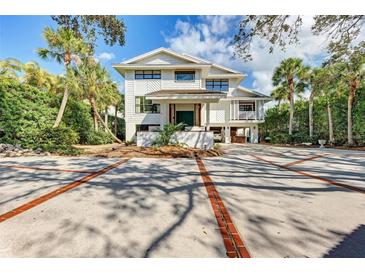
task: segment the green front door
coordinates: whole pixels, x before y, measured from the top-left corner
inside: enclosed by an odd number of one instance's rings
[[[176,111],[176,123],[183,123],[187,125],[188,126],[193,126],[194,124],[194,111]]]

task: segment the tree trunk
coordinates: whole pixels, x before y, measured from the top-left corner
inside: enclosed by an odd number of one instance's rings
[[[53,126],[53,128],[55,128],[59,127],[61,120],[62,120],[65,109],[68,99],[69,95],[69,91],[67,85],[65,85],[63,96],[60,108],[57,115],[56,120]],[[64,57],[64,64],[66,69],[66,71],[69,66],[71,61],[70,58],[70,53],[66,53]]]
[[[116,137],[106,125],[103,120],[99,114],[97,110],[95,99],[92,97],[90,97],[89,100],[93,110],[93,112],[98,120],[102,123],[102,125],[106,128],[108,133],[110,133],[114,140],[118,142],[119,143],[123,143],[120,139]]]
[[[69,92],[67,86],[65,86],[62,100],[61,105],[58,112],[56,120],[53,126],[53,128],[55,128],[59,127],[61,121],[63,116],[68,99],[69,95]]]
[[[119,106],[115,105],[115,108],[114,119],[115,117],[114,122],[114,135],[117,136],[118,124],[117,111],[118,113],[118,107]]]
[[[107,128],[105,128],[105,132],[107,132],[108,124],[108,107],[105,107],[104,114],[104,122]]]
[[[347,115],[348,125],[348,145],[353,145],[353,140],[352,121],[352,112],[353,104],[357,88],[358,88],[358,82],[357,80],[353,80],[350,89],[348,99],[348,111]]]
[[[98,121],[96,113],[93,107],[93,117],[94,131],[97,132],[98,132]]]
[[[333,124],[332,112],[331,107],[330,101],[331,100],[327,99],[327,104],[328,120],[329,136],[329,143],[332,144],[334,143],[334,139]]]
[[[294,84],[293,80],[289,80],[289,84],[290,100],[290,107],[289,116],[290,114],[289,121],[289,134],[291,137],[292,133],[293,126],[294,112]]]
[[[313,105],[314,95],[314,91],[312,91],[309,98],[309,137],[312,138],[313,138]]]

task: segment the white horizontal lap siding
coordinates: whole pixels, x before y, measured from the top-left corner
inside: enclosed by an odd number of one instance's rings
[[[200,89],[201,87],[201,74],[199,70],[195,70],[195,80],[193,81],[175,81],[175,70],[163,70],[162,73],[162,89]],[[190,71],[192,69],[186,69],[186,71]]]
[[[127,71],[125,75],[125,118],[127,123],[144,124],[160,124],[160,114],[135,113],[135,96],[145,96],[147,93],[161,89],[161,80],[157,79],[145,80],[135,80],[135,71]]]

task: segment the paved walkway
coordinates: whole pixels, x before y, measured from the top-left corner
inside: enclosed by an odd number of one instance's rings
[[[195,159],[133,159],[116,163],[122,159],[49,157],[29,157],[0,159],[0,257],[225,257],[230,246],[235,245],[240,238],[251,257],[365,257],[365,182],[365,154],[356,152],[308,149],[279,148],[257,145],[225,145],[226,154],[221,157],[202,159],[208,174],[202,174]],[[222,226],[228,225],[230,220],[238,233],[231,238],[231,224],[223,231]],[[209,190],[209,179],[214,188]]]

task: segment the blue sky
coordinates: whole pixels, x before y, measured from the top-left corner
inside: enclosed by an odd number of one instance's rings
[[[185,22],[194,26],[199,25],[202,21],[202,17],[192,16],[121,16],[127,25],[126,42],[125,47],[115,46],[111,47],[104,44],[103,40],[99,39],[96,51],[96,55],[102,63],[110,72],[114,80],[122,84],[124,79],[111,67],[111,63],[117,63],[143,53],[159,47],[164,47],[171,48],[171,43],[170,38],[178,36],[178,32],[175,26],[181,22]],[[39,47],[45,47],[46,44],[42,37],[42,30],[47,26],[58,27],[49,16],[0,16],[0,59],[14,57],[23,62],[32,61],[38,62],[41,66],[54,73],[62,73],[63,66],[51,61],[44,61],[38,57],[35,50]],[[234,33],[233,29],[228,33],[224,34],[228,37],[233,37]],[[251,81],[245,81],[245,85],[252,87],[252,78]],[[180,51],[190,52],[183,49]]]
[[[266,41],[259,39],[253,41],[251,53],[253,57],[252,61],[245,63],[241,60],[233,58],[234,50],[232,40],[237,30],[241,16],[121,16],[125,22],[127,29],[125,47],[116,46],[110,47],[105,45],[100,38],[97,44],[96,56],[110,72],[114,80],[123,88],[124,80],[110,65],[160,47],[166,47],[181,53],[186,53],[210,60],[212,62],[230,67],[245,73],[249,76],[240,84],[266,94],[270,94],[272,87],[271,77],[274,69],[284,59],[288,57],[298,57],[303,59],[305,64],[314,66],[319,65],[325,56],[327,43],[326,37],[313,36],[311,32],[311,26],[313,22],[312,16],[303,17],[303,25],[299,34],[300,44],[288,46],[285,52],[275,49],[273,55],[267,52]],[[42,37],[42,31],[45,26],[57,27],[49,16],[0,16],[0,59],[14,57],[23,62],[32,60],[38,62],[41,66],[54,73],[62,73],[62,66],[52,61],[40,60],[35,51],[38,47],[46,47],[45,42]],[[357,40],[365,40],[365,30],[359,36]]]

